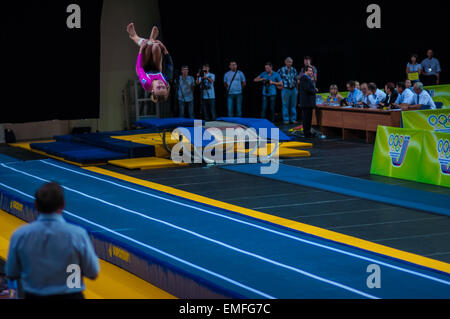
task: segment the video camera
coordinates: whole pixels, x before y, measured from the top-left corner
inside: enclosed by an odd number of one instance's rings
[[[207,70],[200,68],[198,73],[200,78],[200,89],[203,90],[208,90],[210,87],[210,81],[207,79],[203,79],[203,77],[207,74]]]

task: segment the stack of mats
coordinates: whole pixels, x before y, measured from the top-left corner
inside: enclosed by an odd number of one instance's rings
[[[151,146],[139,144],[128,141],[122,141],[111,138],[111,135],[132,134],[137,131],[129,132],[113,132],[69,135],[57,136],[55,138],[56,142],[46,143],[33,143],[29,145],[31,149],[71,162],[83,165],[105,163],[111,160],[115,160],[139,157],[148,156],[155,156],[155,148]],[[146,130],[143,132],[152,132],[155,130]]]

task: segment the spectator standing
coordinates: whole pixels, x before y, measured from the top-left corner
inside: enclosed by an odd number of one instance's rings
[[[441,68],[438,59],[434,58],[434,54],[433,50],[429,49],[427,53],[427,58],[423,60],[421,64],[422,66],[423,71],[422,76],[422,82],[424,86],[439,85],[440,83],[440,76]]]
[[[216,99],[215,94],[215,90],[214,86],[215,80],[215,75],[212,73],[210,73],[210,67],[208,64],[204,64],[201,71],[197,75],[196,85],[199,85],[201,92],[201,103],[202,107],[203,117],[206,121],[210,121],[210,120],[214,121],[216,119],[215,100]]]
[[[410,61],[407,65],[406,70],[407,77],[412,83],[413,84],[420,81],[420,77],[422,73],[422,65],[418,63],[417,64],[418,55],[414,54],[410,57]]]
[[[283,85],[282,79],[278,73],[273,71],[273,64],[269,62],[265,64],[265,71],[258,76],[258,77],[253,80],[256,82],[263,82],[263,87],[262,108],[261,117],[266,118],[267,106],[270,105],[270,120],[275,123],[275,109],[277,92],[277,88]]]
[[[230,70],[224,76],[224,82],[226,93],[227,99],[228,117],[242,117],[242,110],[243,90],[246,85],[246,80],[245,76],[243,72],[238,70],[237,62],[231,61],[229,66]],[[236,112],[234,112],[234,108],[236,105]]]
[[[309,56],[305,56],[304,59],[304,67],[300,70],[299,79],[301,79],[305,73],[305,69],[308,65],[309,66],[313,68],[313,73],[312,80],[317,88],[318,72],[316,67],[312,65],[312,58]]]
[[[38,220],[17,230],[12,236],[6,266],[6,275],[10,281],[20,280],[24,291],[25,299],[55,298],[68,299],[84,299],[82,292],[86,289],[81,275],[91,279],[97,278],[99,271],[99,262],[87,232],[83,228],[66,223],[62,215],[65,205],[63,189],[57,183],[49,183],[41,187],[35,194],[35,206],[39,213]],[[68,285],[69,267],[78,268],[80,276],[79,280],[80,284],[73,287]]]
[[[283,88],[281,93],[282,99],[282,104],[283,124],[297,124],[297,111],[296,111],[298,91],[297,90],[297,86],[299,83],[297,70],[293,66],[293,59],[289,57],[285,59],[285,66],[281,68],[278,72],[281,77],[283,84]]]
[[[300,80],[300,86],[299,84],[300,92],[300,107],[302,111],[303,126],[305,138],[311,138],[312,136],[311,130],[312,124],[312,119],[313,111],[316,106],[316,88],[312,78],[314,75],[314,69],[310,66],[305,66],[305,73]]]
[[[185,117],[185,110],[187,109],[189,114],[189,118],[194,119],[194,95],[195,81],[193,77],[189,75],[189,70],[188,66],[182,66],[181,70],[181,74],[178,80],[178,91],[179,113],[179,117]]]

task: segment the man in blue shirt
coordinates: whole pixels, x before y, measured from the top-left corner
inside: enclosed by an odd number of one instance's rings
[[[263,82],[263,87],[262,110],[261,117],[264,118],[266,117],[267,105],[270,104],[270,108],[271,112],[270,120],[275,123],[275,109],[277,90],[277,86],[279,87],[283,85],[282,80],[280,76],[277,72],[273,72],[273,64],[269,62],[265,64],[265,72],[262,73],[253,81],[258,82]]]
[[[378,108],[380,104],[386,97],[386,93],[385,93],[378,89],[375,83],[369,83],[368,87],[369,93],[367,100],[367,105],[371,108]]]
[[[346,104],[349,106],[354,106],[363,101],[363,94],[357,87],[356,89],[356,85],[355,81],[349,81],[347,84],[347,89],[349,92],[348,96],[346,100]]]
[[[188,108],[189,117],[194,120],[194,93],[195,81],[193,77],[189,75],[189,70],[188,66],[182,66],[181,70],[182,76],[181,74],[178,80],[178,90],[179,112],[179,117],[185,117],[185,109]]]
[[[419,82],[417,82],[414,86],[414,90],[415,94],[414,99],[414,103],[413,107],[420,107],[421,110],[434,109],[436,109],[436,106],[432,98],[429,94],[424,88],[423,83]]]
[[[405,83],[400,81],[397,85],[398,97],[394,104],[392,106],[400,108],[407,110],[409,106],[414,104],[414,93],[406,87]]]
[[[225,89],[227,93],[227,100],[228,116],[231,117],[242,117],[242,108],[243,90],[246,85],[246,79],[243,72],[237,70],[237,64],[235,61],[231,61],[229,66],[230,70],[224,76],[224,81]],[[234,111],[234,105],[236,105],[236,114]]]
[[[24,291],[25,299],[47,298],[82,299],[85,288],[82,276],[93,279],[99,275],[99,262],[87,232],[83,228],[66,223],[62,215],[65,205],[63,189],[57,183],[49,183],[41,187],[35,194],[35,206],[39,213],[37,221],[19,229],[12,235],[6,266],[6,275],[10,282],[20,280]]]
[[[202,106],[203,118],[207,121],[211,121],[209,120],[215,121],[216,117],[215,104],[215,91],[214,87],[215,79],[215,75],[210,72],[210,68],[208,64],[204,64],[202,67],[202,74],[198,73],[197,76],[196,84],[200,86],[202,97],[202,103],[201,101]]]
[[[424,86],[439,85],[440,81],[440,75],[441,69],[439,61],[435,58],[434,59],[434,54],[433,50],[429,49],[427,53],[427,58],[422,61],[421,65],[423,70],[422,77],[422,82]]]
[[[299,83],[297,70],[293,66],[293,59],[289,57],[285,61],[285,67],[281,68],[278,72],[281,77],[283,83],[282,96],[282,105],[283,121],[286,125],[290,123],[297,124],[297,109],[296,111],[297,103],[298,92],[297,88]]]

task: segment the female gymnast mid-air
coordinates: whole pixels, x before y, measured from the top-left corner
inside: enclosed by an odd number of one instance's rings
[[[173,61],[169,54],[167,49],[163,43],[157,39],[159,35],[159,31],[157,27],[153,27],[149,40],[139,37],[136,33],[133,22],[127,26],[127,31],[130,37],[140,48],[136,65],[136,71],[143,88],[151,94],[151,100],[156,103],[165,101],[168,99],[170,91],[170,82],[173,77]]]

